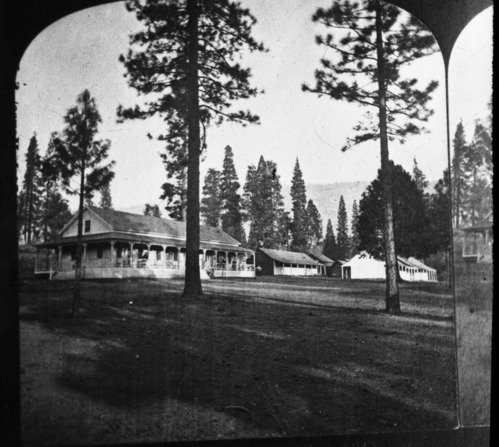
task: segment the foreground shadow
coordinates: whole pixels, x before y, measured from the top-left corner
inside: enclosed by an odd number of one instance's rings
[[[174,436],[188,422],[194,437],[214,437],[220,432],[244,436],[248,434],[293,436],[395,430],[416,430],[423,424],[428,428],[449,428],[454,426],[454,407],[452,331],[438,325],[417,333],[417,325],[394,321],[389,327],[386,319],[371,318],[379,311],[299,303],[291,301],[209,293],[203,300],[181,299],[179,291],[160,282],[84,284],[84,314],[77,320],[69,319],[67,312],[70,295],[64,287],[24,294],[22,320],[25,324],[37,324],[71,342],[71,348],[60,351],[61,365],[54,373],[56,386],[75,392],[94,403],[134,413],[136,425],[145,424],[159,439],[182,439]]]

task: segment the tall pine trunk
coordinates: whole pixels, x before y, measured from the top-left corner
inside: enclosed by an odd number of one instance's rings
[[[186,257],[185,276],[184,297],[199,297],[203,295],[200,276],[199,252],[200,238],[200,227],[199,178],[200,150],[199,98],[198,67],[198,7],[197,0],[187,0],[187,10],[189,18],[188,25],[188,107],[187,114],[188,136],[188,161],[187,194],[186,245]]]
[[[84,196],[85,176],[84,160],[82,158],[80,186],[79,203],[78,213],[77,236],[75,268],[75,281],[73,291],[72,309],[71,313],[73,317],[77,317],[79,313],[79,309],[81,298],[81,289],[82,255],[82,243],[83,221]]]
[[[461,188],[460,167],[461,162],[460,158],[460,154],[457,158],[457,169],[455,169],[455,173],[456,195],[456,228],[459,228],[460,224],[460,220],[461,194]]]
[[[386,100],[385,69],[384,51],[382,37],[382,7],[379,0],[376,3],[376,26],[378,69],[379,105],[380,142],[381,150],[381,172],[384,219],[384,237],[386,268],[386,311],[391,314],[400,313],[400,307],[399,292],[397,280],[397,263],[393,223],[392,184],[392,175],[388,149],[387,126]]]
[[[30,245],[32,240],[33,212],[33,186],[32,186],[27,190],[29,191],[28,196],[28,204],[27,223],[27,244]]]

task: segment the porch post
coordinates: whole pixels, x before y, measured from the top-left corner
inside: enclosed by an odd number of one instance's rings
[[[62,247],[60,244],[58,247],[58,269],[61,270],[62,268]]]
[[[129,241],[130,249],[130,268],[134,267],[133,266],[133,247],[134,243],[130,242]]]
[[[114,246],[115,242],[114,241],[110,241],[110,249],[111,257],[110,255],[111,263],[111,267],[115,267],[114,262]]]
[[[161,245],[161,246],[163,249],[162,259],[163,261],[163,268],[166,268],[166,253],[167,245]]]
[[[83,259],[81,260],[86,261],[86,253],[87,243],[83,243],[82,246],[83,244]]]

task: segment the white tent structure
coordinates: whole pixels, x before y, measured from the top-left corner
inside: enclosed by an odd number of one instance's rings
[[[341,266],[341,277],[344,279],[386,279],[385,262],[380,260],[376,259],[368,253],[364,251],[356,255],[352,259]],[[412,257],[408,259],[398,256],[398,268],[401,279],[409,282],[420,281],[430,282],[437,281],[437,274],[436,270],[426,265],[420,261]]]
[[[349,261],[345,263],[341,266],[341,277],[344,279],[385,279],[385,262],[376,259],[366,252],[361,252],[356,255]]]

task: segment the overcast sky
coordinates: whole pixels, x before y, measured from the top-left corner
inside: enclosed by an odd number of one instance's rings
[[[265,94],[239,103],[241,109],[247,108],[261,117],[261,124],[244,127],[228,123],[208,130],[208,151],[201,168],[202,183],[208,167],[221,169],[225,145],[230,145],[233,149],[239,181],[243,185],[248,165],[257,163],[260,155],[277,162],[282,184],[290,184],[294,162],[298,156],[306,183],[326,183],[356,181],[372,181],[379,167],[379,142],[367,143],[343,154],[340,149],[365,111],[356,106],[302,92],[300,87],[303,82],[313,85],[313,74],[325,52],[314,43],[314,36],[324,31],[312,23],[310,17],[318,6],[330,6],[331,0],[318,0],[306,2],[299,0],[268,1],[264,0],[243,0],[243,5],[248,7],[258,20],[253,35],[270,49],[269,53],[246,56],[243,63],[253,70],[252,85],[265,90]],[[162,150],[162,143],[146,138],[147,133],[156,134],[164,131],[164,124],[160,119],[116,124],[116,109],[119,104],[130,106],[136,103],[136,92],[127,86],[123,67],[118,61],[119,55],[127,51],[129,34],[140,29],[135,16],[126,11],[122,2],[116,2],[70,15],[51,25],[34,40],[23,57],[18,77],[20,88],[18,92],[19,179],[24,174],[24,155],[32,135],[36,132],[40,150],[44,155],[51,132],[63,129],[62,117],[75,103],[77,95],[87,88],[96,99],[103,120],[98,137],[111,139],[110,158],[116,161],[116,176],[111,186],[114,208],[121,209],[148,203],[158,203],[165,172],[159,155]],[[492,12],[490,8],[474,19],[461,35],[451,56],[450,77],[451,136],[459,120],[463,121],[467,136],[472,137],[475,119],[487,119],[492,87]],[[418,62],[409,71],[423,81],[435,78],[441,83],[430,106],[436,110],[427,126],[429,133],[409,139],[405,145],[390,144],[391,159],[411,171],[414,158],[430,180],[437,180],[446,166],[446,147],[444,65],[439,53]]]

